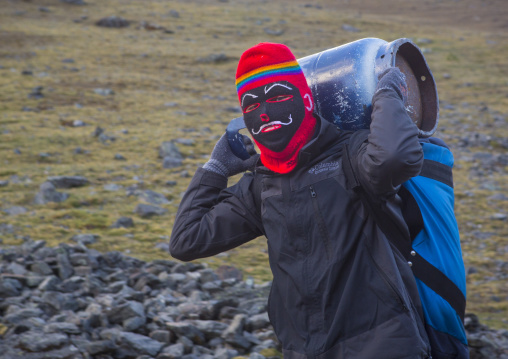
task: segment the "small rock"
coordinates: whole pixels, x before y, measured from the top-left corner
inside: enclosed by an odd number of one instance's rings
[[[185,352],[185,349],[183,344],[182,343],[178,343],[169,346],[163,349],[162,354],[163,355],[165,359],[173,359],[182,358]]]
[[[27,350],[31,352],[39,352],[61,347],[68,342],[68,336],[64,334],[57,333],[51,334],[46,334],[34,332],[31,331],[26,333],[21,334],[19,342],[19,346],[23,349]]]
[[[503,213],[496,213],[491,216],[491,219],[495,220],[506,221],[508,217],[507,214]]]
[[[60,0],[61,2],[74,5],[86,5],[86,2],[82,0]]]
[[[140,197],[147,202],[151,204],[158,205],[168,204],[171,203],[164,195],[151,190],[146,190],[142,192],[141,191]]]
[[[80,176],[55,176],[51,177],[48,177],[47,181],[51,182],[56,188],[70,188],[81,187],[85,186],[89,184],[89,180],[87,178]]]
[[[115,223],[110,227],[113,228],[130,228],[134,226],[134,222],[133,222],[132,218],[128,217],[120,217],[120,218],[115,221]]]
[[[175,145],[174,141],[164,141],[160,146],[159,148],[158,155],[159,158],[171,157],[177,159],[182,159],[183,157],[177,146]]]
[[[172,9],[172,10],[169,11],[168,15],[174,18],[180,18],[180,15],[178,11]]]
[[[70,239],[75,242],[85,244],[83,245],[88,245],[96,243],[100,236],[95,234],[79,234],[72,236]]]
[[[183,161],[180,159],[172,157],[164,157],[163,162],[163,168],[165,169],[169,169],[176,168],[182,166]]]
[[[164,344],[143,335],[134,333],[126,332],[122,332],[120,336],[121,343],[141,354],[146,354],[155,357],[160,351]]]
[[[99,95],[105,96],[114,95],[115,93],[112,89],[106,88],[95,88],[93,92]]]
[[[98,126],[97,126],[92,134],[93,137],[98,137],[104,133],[104,129]]]
[[[43,92],[42,94],[43,86],[38,86],[33,89],[32,90],[28,96],[28,98],[35,99],[40,99],[44,97]]]
[[[155,216],[159,216],[165,214],[167,211],[167,209],[151,205],[143,204],[138,204],[134,211],[138,215],[143,218],[149,218]]]
[[[98,341],[95,341],[89,342],[85,344],[86,352],[90,354],[90,355],[94,355],[105,354],[113,351],[116,347],[115,343],[113,341],[109,340],[102,340]]]
[[[285,32],[285,30],[283,29],[278,29],[268,28],[268,27],[263,29],[266,34],[274,36],[280,36],[284,34]]]
[[[53,274],[53,270],[51,268],[46,262],[42,261],[38,261],[34,263],[30,266],[30,270],[35,273],[41,275],[48,276]]]
[[[419,38],[415,41],[419,44],[429,44],[433,43],[433,40],[426,38]]]
[[[213,64],[223,63],[231,60],[229,57],[222,53],[218,54],[211,54],[205,57],[198,58],[197,61],[198,63]]]
[[[120,190],[123,189],[123,186],[115,183],[111,183],[109,184],[105,184],[103,187],[104,190],[112,192],[115,192]]]
[[[69,194],[57,192],[54,185],[50,182],[46,182],[41,184],[39,192],[36,195],[34,201],[35,204],[43,205],[52,202],[62,202],[66,200],[69,196]]]
[[[110,17],[103,18],[97,21],[96,24],[97,26],[111,28],[120,28],[127,27],[130,25],[130,21],[118,16],[108,16]]]
[[[11,216],[14,216],[22,214],[27,213],[28,210],[24,207],[20,206],[14,206],[3,210],[3,212]]]
[[[354,33],[360,32],[361,30],[355,27],[350,25],[345,24],[341,26],[342,30],[349,32]]]
[[[82,332],[81,331],[76,324],[64,322],[59,322],[55,323],[51,323],[47,325],[43,330],[47,333],[56,333],[75,334],[79,334]]]
[[[181,144],[187,146],[193,146],[195,145],[195,141],[192,139],[186,139],[180,138],[173,141],[176,143]]]
[[[170,332],[166,330],[156,330],[152,332],[151,332],[149,336],[153,339],[158,341],[162,343],[169,344],[171,341],[171,332]]]

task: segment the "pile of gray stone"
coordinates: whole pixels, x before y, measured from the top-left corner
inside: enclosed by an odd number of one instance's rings
[[[157,260],[149,263],[115,252],[102,253],[88,248],[81,242],[72,245],[62,244],[56,248],[46,247],[44,241],[27,240],[23,245],[0,249],[0,358],[103,359],[119,358],[156,359],[180,358],[227,359],[239,356],[256,359],[276,356],[280,348],[269,322],[267,312],[267,299],[270,283],[255,285],[251,279],[242,280],[239,270],[212,270],[201,264],[185,263],[169,260]]]
[[[117,252],[102,253],[88,248],[81,240],[76,244],[62,244],[55,248],[46,247],[45,242],[27,239],[23,245],[0,249],[0,358],[50,359],[171,359],[175,358],[230,359],[237,357],[253,359],[279,358],[281,348],[270,325],[267,312],[267,298],[271,283],[255,284],[251,279],[243,280],[240,272],[233,267],[224,267],[214,271],[203,264],[185,263],[169,260],[142,261]],[[466,321],[473,359],[484,358],[508,358],[508,331],[493,331],[480,324],[474,314],[468,314]]]

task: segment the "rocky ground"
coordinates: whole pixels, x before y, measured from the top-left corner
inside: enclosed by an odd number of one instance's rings
[[[502,344],[502,330],[508,330],[508,183],[507,178],[508,120],[508,7],[505,0],[357,0],[276,1],[248,0],[127,1],[123,0],[4,0],[0,6],[0,242],[5,252],[1,268],[3,328],[0,332],[4,345],[28,353],[35,348],[47,351],[79,350],[79,355],[116,356],[105,346],[89,353],[74,337],[93,342],[111,340],[124,343],[122,331],[147,336],[156,329],[170,332],[169,344],[181,343],[189,352],[187,337],[152,319],[147,304],[164,291],[165,279],[147,285],[152,289],[146,293],[127,277],[102,276],[103,283],[87,284],[99,268],[70,270],[65,274],[60,273],[59,264],[67,256],[74,269],[79,257],[95,258],[105,272],[113,259],[134,263],[140,272],[154,270],[155,277],[183,269],[184,279],[166,290],[178,290],[164,307],[179,307],[189,296],[201,302],[215,298],[196,274],[232,264],[256,284],[225,281],[220,286],[226,291],[246,287],[262,291],[271,278],[263,238],[216,257],[193,263],[195,269],[168,261],[167,244],[179,200],[196,168],[204,163],[229,120],[239,115],[233,77],[240,54],[248,47],[262,41],[283,42],[290,46],[299,58],[361,38],[376,37],[388,40],[409,37],[422,49],[436,80],[440,101],[440,122],[436,135],[450,143],[456,162],[454,173],[457,215],[467,273],[468,297],[468,328],[475,344],[475,328],[481,328],[479,336]],[[85,312],[91,303],[97,303],[102,314],[117,294],[132,291],[143,293],[119,298],[128,303],[135,324],[146,321],[135,329],[113,314],[95,326],[80,324],[95,313]],[[213,344],[199,344],[213,351],[228,346],[242,354],[274,337],[244,323],[245,331],[256,336],[260,342],[247,349],[227,342],[221,333]],[[55,276],[52,289],[40,288],[37,260],[48,263],[43,276]],[[57,333],[56,343],[29,346],[43,330]],[[180,282],[194,281],[204,297],[196,299],[180,288]],[[5,320],[9,314],[28,309],[22,325]],[[70,321],[79,328],[67,332],[49,324]],[[59,316],[48,304],[54,298],[70,317]],[[231,324],[235,316],[204,318]],[[242,308],[238,313],[251,317],[250,308]],[[48,244],[40,249],[30,247],[42,241]],[[477,325],[476,316],[493,331]],[[99,334],[107,328],[116,328],[113,334]],[[111,295],[103,303],[96,297],[103,295]],[[77,283],[84,288],[69,291]],[[95,291],[95,284],[107,288]]]
[[[168,260],[157,260],[149,263],[115,252],[102,253],[87,248],[81,241],[73,245],[63,244],[56,248],[46,247],[44,242],[27,240],[23,245],[0,250],[2,275],[0,279],[0,358],[49,359],[223,359],[241,358],[259,359],[280,357],[280,347],[268,320],[267,301],[270,283],[256,284],[251,279],[243,280],[241,272],[233,267],[223,267],[213,270],[202,264],[184,263]],[[468,314],[465,321],[472,359],[508,359],[508,330],[491,330],[480,323],[475,315]]]

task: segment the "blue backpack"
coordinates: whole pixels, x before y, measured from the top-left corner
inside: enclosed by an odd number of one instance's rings
[[[433,137],[420,140],[424,155],[424,163],[420,174],[404,183],[398,193],[402,200],[402,210],[410,235],[409,239],[383,210],[382,206],[375,202],[364,192],[356,178],[351,163],[351,158],[362,143],[367,139],[368,131],[360,130],[352,134],[344,152],[344,168],[349,187],[358,193],[375,219],[380,228],[410,264],[415,277],[424,314],[425,325],[431,346],[432,359],[469,358],[467,339],[463,323],[466,303],[466,283],[458,227],[454,212],[454,195],[452,169],[454,160],[453,155],[444,141]]]

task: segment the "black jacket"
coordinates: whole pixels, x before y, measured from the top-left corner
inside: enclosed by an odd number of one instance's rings
[[[288,174],[280,175],[261,167],[244,175],[237,184],[227,188],[227,178],[198,168],[179,207],[170,241],[170,252],[176,258],[186,261],[214,255],[235,247],[262,235],[266,235],[273,280],[268,309],[271,322],[282,344],[284,358],[390,358],[426,358],[430,350],[422,322],[421,309],[413,276],[409,266],[381,232],[357,195],[348,189],[342,167],[342,149],[350,134],[339,130],[327,121],[319,121],[319,133],[301,150],[298,168]],[[384,91],[374,96],[371,129],[368,141],[361,147],[353,165],[363,187],[373,196],[379,196],[386,200],[386,209],[396,221],[402,221],[396,192],[400,184],[420,172],[423,156],[416,127],[406,113],[402,103],[393,92]]]

